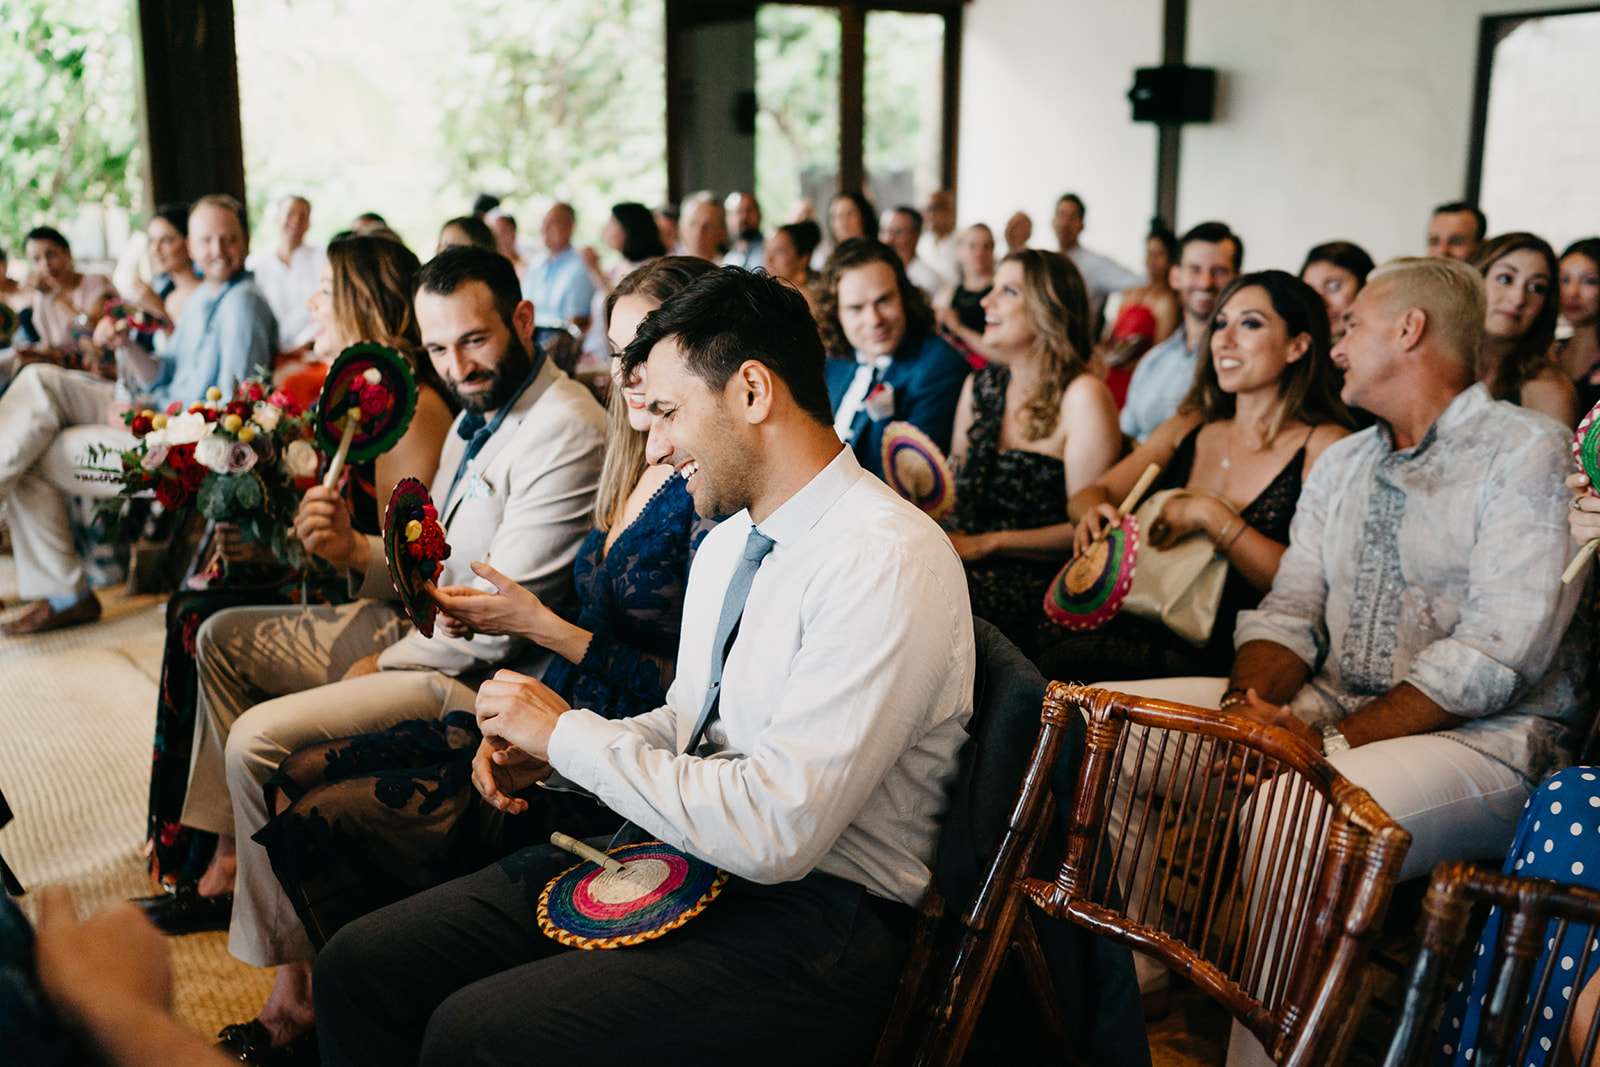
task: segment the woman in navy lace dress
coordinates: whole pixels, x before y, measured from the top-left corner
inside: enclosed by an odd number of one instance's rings
[[[532,789],[526,811],[510,816],[485,802],[471,783],[471,760],[482,742],[472,714],[457,712],[440,721],[411,721],[378,733],[313,745],[290,755],[267,785],[269,803],[280,813],[257,835],[313,941],[319,948],[342,924],[425,888],[467,873],[559,830],[582,837],[620,826],[620,819],[587,796]],[[692,552],[712,524],[695,516],[684,482],[670,468],[646,466],[642,381],[614,385],[607,451],[592,531],[582,546],[574,570],[582,608],[575,619],[564,619],[486,564],[473,563],[474,571],[497,587],[495,594],[459,586],[438,590],[439,624],[449,632],[516,633],[557,654],[543,681],[571,703],[616,719],[659,708],[673,678],[683,596]],[[625,345],[646,313],[713,266],[684,256],[655,260],[623,279],[606,303],[613,344]]]

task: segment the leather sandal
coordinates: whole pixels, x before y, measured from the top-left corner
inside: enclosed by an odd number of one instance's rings
[[[171,894],[136,899],[134,902],[144,909],[152,924],[166,934],[175,935],[228,929],[231,917],[233,894],[227,893],[212,897],[202,896],[191,887],[185,887]]]
[[[102,609],[98,599],[91,591],[68,608],[58,611],[51,608],[47,599],[39,601],[20,617],[0,625],[0,632],[8,636],[23,636],[71,627],[96,621],[101,617]]]
[[[315,1027],[311,1028],[285,1045],[273,1048],[269,1032],[258,1019],[253,1019],[248,1022],[225,1027],[218,1035],[217,1049],[238,1062],[267,1067],[313,1067],[321,1062]]]

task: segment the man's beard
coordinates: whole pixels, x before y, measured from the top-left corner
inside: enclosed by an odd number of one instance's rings
[[[512,333],[506,349],[493,369],[478,372],[488,377],[490,384],[487,389],[467,395],[460,392],[455,382],[447,380],[446,385],[461,408],[467,412],[480,415],[498,410],[511,400],[513,395],[523,383],[532,367],[532,357],[520,338]]]

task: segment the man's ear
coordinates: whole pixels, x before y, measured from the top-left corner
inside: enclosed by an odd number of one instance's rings
[[[749,425],[757,425],[767,420],[772,414],[780,384],[768,365],[755,360],[746,360],[730,379],[727,394],[730,403]]]
[[[532,340],[535,330],[535,308],[531,301],[524,299],[519,302],[513,312],[512,324],[517,336],[527,344],[531,353],[533,349]]]
[[[1397,342],[1402,350],[1410,351],[1416,348],[1425,335],[1428,325],[1426,312],[1422,308],[1412,307],[1405,310],[1397,320]]]

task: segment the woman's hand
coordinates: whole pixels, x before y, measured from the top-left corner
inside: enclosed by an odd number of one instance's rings
[[[231,523],[218,523],[215,528],[215,542],[217,551],[222,560],[229,563],[272,563],[275,558],[268,546],[244,542],[240,527]]]
[[[1147,532],[1148,542],[1159,550],[1168,549],[1189,535],[1198,532],[1214,539],[1230,520],[1236,519],[1235,513],[1214,496],[1186,491],[1172,494],[1166,501]]]
[[[1120,521],[1116,507],[1108,503],[1101,503],[1083,515],[1079,520],[1074,535],[1073,548],[1074,556],[1081,554],[1106,526]]]
[[[92,337],[93,344],[97,347],[102,349],[111,347],[124,341],[128,332],[128,326],[126,320],[118,320],[108,316],[102,316],[96,325]]]
[[[997,533],[971,534],[951,531],[948,535],[960,558],[965,562],[972,562],[984,559],[996,553],[999,547],[999,537]]]
[[[1600,537],[1600,498],[1590,485],[1588,478],[1582,473],[1575,473],[1566,479],[1566,486],[1576,494],[1569,512],[1569,526],[1574,540],[1581,544]]]
[[[424,589],[448,621],[441,619],[447,635],[453,637],[467,637],[474,633],[521,636],[542,643],[543,632],[554,615],[537,596],[486,563],[475,561],[470,564],[472,571],[495,586],[496,592],[491,593],[468,586],[435,587],[431,582]]]

